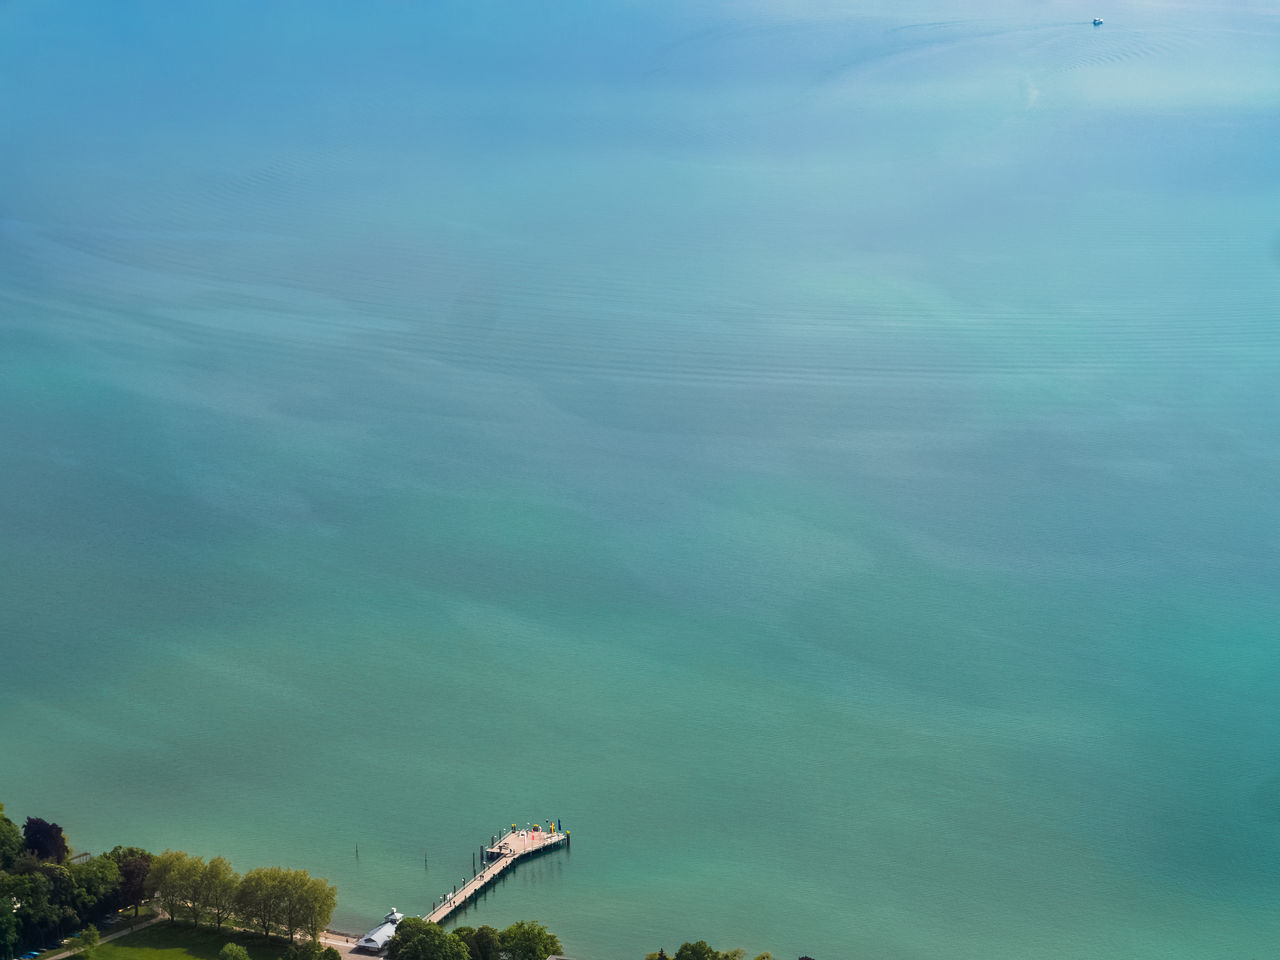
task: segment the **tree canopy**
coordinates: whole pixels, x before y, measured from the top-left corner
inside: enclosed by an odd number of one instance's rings
[[[694,942],[687,942],[682,945],[671,960],[745,960],[745,950],[739,948],[723,951],[718,951],[702,940]],[[668,955],[660,948],[658,952],[646,955],[646,960],[667,960]],[[772,955],[766,952],[757,956],[754,960],[773,960]]]
[[[406,917],[396,926],[396,932],[388,944],[386,954],[388,960],[472,960],[472,956],[465,942],[457,934],[445,932],[438,924],[428,922],[416,917]]]
[[[289,960],[340,960],[335,950],[322,948],[316,941],[331,921],[337,898],[337,889],[322,878],[313,878],[305,871],[278,867],[258,868],[240,877],[224,857],[208,860],[172,849],[155,856],[143,848],[118,846],[100,856],[68,862],[69,844],[59,825],[30,816],[21,832],[0,806],[0,960],[82,929],[75,945],[87,958],[92,952],[97,923],[115,910],[137,905],[154,894],[162,910],[172,918],[221,927],[233,918],[268,935],[287,935],[291,941],[304,932],[311,940],[288,956]]]
[[[119,845],[103,855],[116,863],[120,874],[120,883],[118,898],[121,907],[133,906],[136,917],[141,903],[151,892],[148,881],[153,855],[144,849],[136,847],[123,847]]]
[[[221,857],[215,857],[205,866],[203,890],[206,910],[219,930],[234,909],[236,891],[241,877],[231,868],[228,861]]]
[[[66,868],[73,889],[71,905],[79,917],[99,916],[117,907],[121,879],[119,869],[113,860],[105,857],[95,857],[86,862],[69,864]]]
[[[256,868],[245,873],[237,890],[236,901],[236,913],[243,920],[261,929],[264,935],[269,935],[272,928],[281,921],[278,894],[283,867]]]
[[[337,888],[323,878],[311,878],[304,873],[306,888],[306,904],[302,916],[303,928],[313,940],[317,940],[330,922],[337,903]]]
[[[559,940],[542,925],[532,921],[518,921],[505,929],[500,933],[501,953],[508,960],[543,960],[550,955],[561,953],[563,949]]]
[[[706,941],[700,940],[695,942],[686,942],[680,947],[675,955],[674,960],[721,960],[720,953],[708,945]]]
[[[387,960],[544,960],[548,956],[560,953],[563,949],[558,938],[542,925],[531,921],[520,921],[500,931],[491,926],[472,927],[462,926],[447,934],[438,926],[415,917],[407,917],[399,923],[387,950]],[[463,952],[457,953],[459,945]]]
[[[171,921],[175,921],[184,905],[183,901],[185,890],[183,883],[183,875],[189,856],[184,851],[167,850],[153,858],[150,869],[149,884],[165,913],[169,916]]]
[[[239,881],[234,898],[234,913],[266,934],[279,927],[292,941],[298,932],[306,932],[315,940],[329,923],[336,905],[336,888],[323,879],[310,877],[306,870],[289,870],[279,867],[250,869]]]
[[[458,927],[452,932],[468,946],[472,960],[501,960],[501,934],[495,927],[483,925],[478,929],[467,926]]]
[[[334,947],[322,947],[318,941],[314,939],[310,941],[291,943],[286,949],[281,960],[342,960],[341,954]]]
[[[99,930],[91,924],[74,937],[68,946],[80,960],[92,960],[100,942]]]
[[[50,860],[60,864],[69,856],[70,849],[67,840],[60,826],[40,818],[28,817],[23,828],[24,846],[41,861]]]
[[[8,896],[3,884],[0,884],[0,955],[7,957],[13,956],[15,947],[19,941],[19,925],[13,900]]]
[[[4,815],[4,806],[0,803],[0,871],[8,871],[12,869],[20,853],[24,848],[22,833],[14,822]]]
[[[179,901],[194,925],[198,925],[205,912],[206,900],[206,865],[203,858],[183,854],[172,875]]]

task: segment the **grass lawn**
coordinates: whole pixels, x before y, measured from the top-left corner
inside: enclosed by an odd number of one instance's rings
[[[227,942],[237,942],[246,948],[252,960],[279,960],[288,945],[284,940],[266,940],[259,935],[225,929],[220,931],[206,927],[194,928],[187,924],[162,921],[149,927],[100,946],[95,953],[95,960],[217,960],[218,953]]]
[[[118,913],[119,920],[115,923],[100,922],[96,925],[101,937],[118,934],[148,920],[155,914],[156,910],[152,904],[146,903],[140,906],[136,919],[132,907]],[[70,944],[71,937],[68,937],[60,944],[42,952],[37,960],[60,953],[64,952]]]

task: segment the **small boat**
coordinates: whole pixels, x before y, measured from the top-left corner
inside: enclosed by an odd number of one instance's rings
[[[1104,22],[1103,18],[1093,18],[1092,23],[1095,26],[1101,26]]]

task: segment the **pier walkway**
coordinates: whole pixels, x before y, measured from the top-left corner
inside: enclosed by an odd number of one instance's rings
[[[554,826],[549,830],[540,829],[508,830],[497,836],[493,845],[482,849],[483,868],[474,873],[474,877],[454,889],[453,893],[444,895],[428,914],[422,917],[426,921],[439,923],[464,905],[521,860],[564,846],[569,846],[569,834],[560,832]]]

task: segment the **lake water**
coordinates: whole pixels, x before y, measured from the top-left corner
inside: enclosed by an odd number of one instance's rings
[[[391,907],[420,912],[471,869],[469,853],[505,823],[560,818],[574,847],[522,867],[462,922],[544,921],[580,960],[629,960],[694,939],[789,958],[1236,958],[1269,954],[1280,935],[1280,610],[1276,565],[1280,534],[1280,17],[1272,3],[783,2],[107,3],[6,0],[0,10],[0,790],[10,816],[56,819],[80,850],[128,843],[307,869],[338,884],[337,927],[362,933]]]

